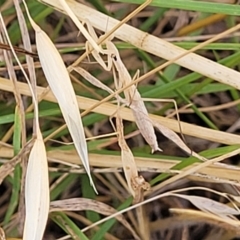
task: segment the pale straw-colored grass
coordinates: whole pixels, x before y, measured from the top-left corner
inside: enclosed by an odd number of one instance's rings
[[[156,56],[169,60],[171,60],[178,57],[187,51],[161,39],[139,30],[126,24],[125,24],[114,32],[114,36],[122,41],[130,43],[138,48],[150,53]],[[240,73],[210,60],[193,53],[191,53],[174,61],[179,65],[213,79],[220,82],[230,85],[240,90]],[[120,22],[89,7],[72,0],[68,0],[67,2],[79,20],[84,22],[86,18],[90,22],[92,26],[104,32],[107,32],[113,28]],[[41,0],[41,2],[51,6],[57,10],[64,12],[64,10],[61,5],[57,0]],[[217,36],[212,38],[217,40],[220,36],[224,36],[229,34],[240,29],[240,24]]]
[[[36,130],[37,138],[30,153],[28,169],[26,180],[26,219],[24,231],[24,239],[41,239],[47,219],[49,204],[47,165],[46,159],[67,164],[79,164],[79,155],[92,183],[90,172],[90,165],[96,167],[119,168],[123,167],[128,185],[128,189],[139,203],[121,212],[136,208],[159,198],[172,196],[190,201],[199,209],[207,214],[206,218],[210,218],[228,225],[236,231],[240,223],[233,217],[239,213],[236,203],[231,206],[198,196],[188,196],[180,191],[170,191],[142,202],[143,198],[142,189],[146,190],[147,183],[138,175],[138,171],[166,172],[174,176],[151,188],[154,193],[168,185],[186,177],[209,182],[229,183],[239,187],[239,168],[218,163],[223,160],[240,153],[240,149],[235,149],[224,155],[213,158],[208,161],[195,163],[182,170],[168,170],[176,165],[180,161],[151,158],[134,157],[124,138],[122,119],[137,123],[142,134],[154,150],[158,150],[158,144],[153,130],[153,126],[161,131],[174,142],[191,155],[190,149],[181,143],[181,140],[173,131],[215,142],[231,145],[240,143],[240,137],[234,134],[218,131],[181,122],[181,130],[178,121],[154,115],[148,113],[138,92],[135,84],[156,73],[172,63],[176,63],[193,71],[240,90],[240,73],[192,52],[239,29],[240,24],[226,31],[188,51],[178,47],[126,24],[127,19],[121,22],[74,1],[40,0],[63,12],[66,11],[85,36],[91,45],[87,45],[87,52],[80,57],[73,65],[68,68],[69,72],[78,70],[74,65],[80,62],[91,52],[100,65],[109,71],[113,65],[118,73],[119,82],[115,83],[116,92],[100,86],[111,94],[106,99],[99,101],[75,95],[67,70],[57,50],[46,34],[30,19],[33,27],[36,32],[36,43],[41,64],[51,90],[47,90],[41,87],[36,87],[36,94],[45,100],[52,102],[58,102],[77,150],[78,154],[74,151],[63,151],[57,150],[46,152],[38,122],[38,116],[36,112]],[[94,112],[109,116],[117,115],[117,139],[122,152],[121,158],[117,156],[94,154],[88,154],[84,132],[79,112],[79,108],[87,111],[82,113],[82,117],[89,112]],[[120,40],[130,43],[138,48],[169,61],[133,81],[121,60],[117,48],[113,51],[105,50],[97,44],[102,41],[106,44],[112,39],[113,35]],[[137,234],[130,226],[116,211],[100,204],[94,205],[96,202],[89,201],[84,210],[97,210],[101,213],[108,211],[111,216],[96,223],[84,229],[84,231],[115,216],[129,229],[134,237],[139,240],[138,233],[144,238],[150,234],[147,224],[145,232],[144,223],[145,212],[142,207],[137,211],[138,223],[141,227]],[[35,97],[32,90],[26,83],[15,83],[14,88],[11,82],[4,78],[0,78],[0,89],[11,92],[18,90],[18,94]],[[131,103],[130,109],[106,102],[113,97],[120,99],[118,95],[122,90],[124,93],[128,104]],[[89,36],[79,21],[87,22],[92,26],[104,32],[103,36],[98,40],[92,32]],[[11,173],[19,159],[14,157],[11,162],[0,168],[0,173],[5,176]],[[0,150],[0,157],[13,157],[13,148],[4,146]],[[83,205],[72,209],[78,200],[74,199],[72,203],[67,201],[62,210],[83,210]],[[151,136],[147,135],[140,121],[150,124]],[[217,192],[213,192],[222,197],[239,202],[238,197],[234,195],[230,197]],[[99,53],[108,55],[108,67],[101,59]],[[109,56],[114,53],[119,58],[111,64]],[[140,112],[138,106],[134,105],[137,101],[142,103]],[[196,158],[207,160],[197,154],[192,152]],[[122,178],[118,175],[117,179],[125,185]],[[113,31],[117,24],[122,26]],[[39,111],[35,100],[35,110]],[[38,201],[34,202],[34,196],[38,197]],[[146,197],[152,192],[145,192]],[[64,205],[62,201],[57,207]],[[33,228],[30,227],[33,218]],[[133,219],[132,221],[136,226],[137,224]],[[142,8],[146,6],[149,2],[142,6]],[[83,199],[82,205],[86,204]],[[203,190],[211,192],[210,189]],[[70,209],[68,203],[72,204]],[[44,159],[43,164],[40,159]],[[152,141],[148,141],[151,137]]]
[[[215,142],[222,143],[227,145],[240,144],[240,136],[238,135],[225,132],[221,131],[218,131],[188,123],[180,122],[182,129],[182,133],[187,135],[196,137],[204,139]],[[155,121],[159,122],[163,125],[176,132],[179,132],[179,124],[176,120],[156,115],[149,114],[150,118]],[[118,107],[116,105],[109,103],[104,103],[93,109],[92,112],[99,113],[107,116],[111,116],[115,114]],[[84,110],[87,110],[99,104],[100,101],[80,96],[77,96],[77,100],[80,108]],[[6,79],[0,77],[0,89],[11,92],[13,91],[11,83]],[[121,111],[121,115],[122,119],[130,121],[134,121],[134,118],[132,114],[130,109],[124,107]],[[28,96],[30,95],[29,87],[24,83],[18,82],[17,85],[21,94]],[[58,102],[54,96],[51,91],[48,91],[46,95],[42,99],[52,102]],[[45,92],[45,88],[41,87],[37,87],[37,92],[39,96]],[[83,111],[82,115],[85,113]]]
[[[39,125],[38,105],[36,93],[34,90],[26,73],[22,67],[20,62],[13,48],[9,37],[5,28],[4,22],[1,13],[0,18],[3,29],[5,33],[6,40],[10,47],[14,57],[20,67],[23,74],[27,81],[33,102],[35,112],[35,116],[34,121],[36,129],[36,134],[32,148],[28,159],[28,163],[26,171],[26,175],[23,190],[25,187],[25,209],[23,236],[24,240],[33,239],[38,240],[42,239],[45,229],[48,217],[50,197],[49,196],[49,186],[48,169],[48,165],[45,146],[43,140]],[[7,162],[1,166],[1,170],[5,174],[4,170],[7,168],[15,168],[17,165],[12,165]],[[18,95],[17,97],[20,98],[19,92],[17,91],[16,82],[15,80],[13,91],[16,91]],[[25,121],[22,116],[22,121]],[[18,99],[17,103],[20,104]],[[12,69],[9,66],[8,69]],[[22,129],[23,132],[26,129]]]

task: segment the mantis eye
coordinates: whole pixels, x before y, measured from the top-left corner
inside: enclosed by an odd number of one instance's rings
[[[111,56],[114,61],[117,61],[117,57],[116,54],[112,54],[112,56]]]

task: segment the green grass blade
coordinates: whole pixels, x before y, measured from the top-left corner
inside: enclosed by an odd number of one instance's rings
[[[105,222],[91,239],[92,240],[102,240],[104,236],[104,234],[108,232],[112,226],[116,223],[116,219],[114,218],[112,219],[111,219]],[[129,207],[132,202],[132,198],[129,198],[117,208],[117,210],[121,210],[126,208]]]
[[[239,16],[240,14],[240,6],[238,5],[233,4],[215,3],[203,1],[180,0],[163,1],[155,0],[154,0],[149,4],[152,6],[164,8],[172,8],[185,10],[201,12],[212,13],[220,13],[228,15]],[[119,2],[123,2],[135,4],[141,4],[145,2],[144,0],[115,0],[113,1]]]
[[[10,220],[18,205],[19,200],[19,196],[21,180],[21,169],[19,164],[15,166],[13,178],[12,192],[11,197],[9,203],[8,209],[5,216],[4,220],[3,225],[6,225]],[[18,106],[17,105],[15,113],[14,132],[13,139],[14,155],[16,156],[19,152],[21,148],[21,132],[22,134],[21,121],[22,121]]]
[[[72,236],[72,239],[79,240],[89,240],[89,239],[80,229],[66,214],[59,212],[57,213],[56,213],[51,214],[51,216],[52,220],[56,223],[67,233]],[[70,230],[71,228],[71,232]]]

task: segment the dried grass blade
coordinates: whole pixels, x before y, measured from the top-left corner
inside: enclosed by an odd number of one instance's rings
[[[71,198],[73,199],[69,199],[56,201],[51,202],[50,207],[50,212],[59,211],[83,211],[90,210],[102,214],[106,216],[109,216],[117,212],[115,209],[108,205],[101,202],[99,202],[95,200],[83,198]],[[123,215],[119,215],[115,218],[120,222],[131,232],[135,239],[140,239],[134,230],[126,220]]]
[[[21,150],[17,156],[16,156],[12,159],[8,161],[2,165],[1,164],[0,171],[0,185],[7,175],[9,175],[14,169],[16,165],[17,164],[21,161],[21,157],[28,152],[33,145],[33,141],[31,139]]]
[[[226,132],[213,130],[208,128],[202,127],[195,125],[183,122],[179,122],[173,119],[165,118],[167,117],[162,117],[157,115],[149,114],[150,119],[161,122],[162,125],[166,126],[175,131],[179,133],[179,123],[182,127],[182,133],[191,136],[209,140],[210,141],[220,143],[227,145],[234,145],[240,143],[240,136],[238,135]],[[107,116],[111,116],[116,113],[117,107],[116,105],[109,103],[103,103],[96,107],[97,104],[99,104],[99,100],[96,100],[80,96],[77,96],[77,100],[81,106],[81,109],[93,109],[90,111],[97,113],[103,114]],[[5,91],[12,92],[13,91],[12,86],[8,79],[2,78],[0,76],[0,88]],[[25,83],[18,82],[17,85],[21,94],[28,96],[31,96],[31,93],[27,84]],[[124,120],[135,121],[131,112],[128,108],[121,108],[121,115]],[[43,99],[52,102],[57,102],[54,96],[51,91],[46,95],[45,94]],[[37,87],[37,91],[38,95],[43,95],[46,90],[46,88],[41,87]]]
[[[32,96],[35,109],[35,122],[37,127],[36,136],[37,138],[30,153],[29,160],[26,177],[25,193],[26,207],[26,214],[23,237],[26,240],[38,240],[42,239],[47,221],[49,209],[49,190],[48,169],[46,152],[44,144],[41,133],[39,128],[38,115],[38,107],[35,94],[30,84],[30,82],[12,46],[7,34],[6,36],[9,44],[11,48],[13,54],[29,85]],[[16,163],[18,159],[17,157],[15,160],[10,162]],[[3,19],[0,13],[0,15],[1,23]]]
[[[201,210],[205,212],[209,212],[215,214],[219,216],[225,217],[233,219],[234,218],[228,216],[235,215],[239,215],[239,211],[227,205],[205,197],[197,196],[191,196],[180,194],[172,194],[175,196],[185,199],[189,201],[194,205]]]
[[[177,228],[181,226],[186,226],[186,222],[187,222],[189,227],[191,226],[203,224],[207,224],[214,227],[215,225],[218,229],[220,226],[221,230],[227,231],[227,236],[225,235],[224,237],[223,232],[217,232],[219,235],[215,237],[210,236],[206,239],[233,239],[236,235],[240,236],[239,225],[239,221],[237,220],[228,219],[220,217],[210,213],[203,212],[198,210],[184,209],[176,208],[172,208],[171,210],[170,208],[170,213],[174,215],[175,217],[170,219],[170,221],[168,221],[164,224],[162,225],[166,227],[160,227],[161,230],[169,229],[168,228],[171,223],[172,229]],[[157,228],[158,231],[160,229],[159,228],[156,224],[155,226],[151,225],[152,229]],[[232,236],[228,236],[230,232],[232,232]]]
[[[44,233],[49,211],[49,188],[48,169],[46,151],[42,136],[39,128],[37,128],[37,138],[30,153],[26,175],[25,195],[26,207],[26,217],[24,227],[23,240],[41,240]]]
[[[90,168],[89,164],[88,155],[87,145],[84,133],[81,117],[79,112],[77,100],[71,82],[70,78],[63,61],[59,53],[54,45],[47,35],[29,16],[30,21],[35,31],[36,35],[36,44],[39,56],[40,61],[45,75],[51,89],[57,100],[67,125],[77,151],[82,161],[84,167],[89,177],[91,184],[96,192],[97,192],[92,179],[90,172]]]

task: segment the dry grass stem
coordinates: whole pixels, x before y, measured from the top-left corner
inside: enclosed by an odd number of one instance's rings
[[[17,156],[13,157],[13,150],[11,156],[12,157],[14,158],[8,161],[0,167],[0,185],[2,182],[5,178],[7,176],[13,171],[16,165],[17,164],[21,161],[21,157],[29,152],[32,147],[34,143],[34,140],[30,140],[21,150],[18,154]],[[9,155],[8,158],[10,157]],[[2,148],[1,149],[2,151]]]
[[[228,145],[240,144],[240,136],[233,134],[202,127],[195,125],[182,122],[178,123],[178,121],[155,115],[149,113],[149,117],[154,121],[159,122],[164,126],[167,127],[176,132],[179,132],[179,124],[181,124],[183,134],[192,136],[204,139],[215,142],[222,143]],[[116,112],[118,108],[115,104],[105,103],[93,109],[93,112],[99,113],[107,116],[111,116]],[[79,108],[84,109],[88,109],[95,105],[99,103],[99,101],[88,98],[77,96],[77,100],[78,102]],[[130,121],[135,121],[130,109],[125,108],[121,108],[121,115],[122,119]],[[12,86],[8,80],[0,77],[0,89],[11,92],[13,91]],[[27,96],[31,96],[31,94],[27,85],[28,84],[18,82],[17,85],[20,93]],[[53,92],[48,92],[42,99],[52,102],[58,102],[52,93]],[[41,87],[37,87],[37,92],[38,96],[45,92],[45,88]]]
[[[18,186],[13,190],[8,204],[3,226],[0,230],[0,239],[5,240],[7,235],[18,223],[18,230],[24,240],[39,240],[43,239],[49,216],[68,234],[60,239],[101,238],[116,240],[115,229],[110,234],[109,227],[118,220],[117,224],[127,232],[120,236],[130,236],[135,239],[157,239],[156,235],[163,234],[167,240],[176,236],[183,240],[191,238],[191,234],[207,223],[211,226],[211,238],[203,236],[207,239],[229,239],[240,235],[240,223],[238,218],[240,211],[240,167],[228,163],[240,153],[240,135],[227,132],[237,130],[239,126],[238,115],[238,90],[240,90],[240,73],[236,70],[237,60],[236,43],[211,43],[233,35],[240,27],[238,20],[234,26],[218,34],[196,37],[209,40],[199,43],[175,43],[190,50],[178,47],[156,36],[169,36],[193,33],[196,29],[211,33],[216,32],[206,26],[213,23],[219,25],[227,22],[226,15],[215,14],[202,20],[202,13],[182,11],[177,5],[175,9],[149,9],[139,14],[153,0],[147,0],[133,11],[126,8],[126,3],[115,3],[112,10],[110,4],[94,6],[106,14],[73,0],[37,0],[53,8],[42,10],[53,33],[43,31],[35,22],[35,13],[32,8],[40,3],[23,2],[29,20],[35,34],[36,46],[32,45],[30,39],[31,33],[28,29],[19,0],[13,0],[11,6],[17,10],[3,21],[2,10],[0,14],[0,60],[0,73],[6,74],[6,78],[0,77],[0,89],[14,94],[13,101],[5,101],[11,106],[1,118],[6,127],[2,132],[0,147],[0,185],[5,182]],[[158,90],[163,81],[169,83],[160,91],[167,97],[176,99],[170,99],[177,110],[168,115],[173,104],[152,104],[156,100]],[[185,115],[187,120],[195,123],[191,124],[180,121],[177,108],[177,102],[180,106],[180,112],[191,113],[190,105],[200,118],[192,121],[191,116]],[[62,18],[55,27],[50,21],[54,14],[53,9],[67,15],[70,19]],[[22,40],[12,38],[12,21],[18,21]],[[163,156],[159,146],[165,150],[165,154],[174,156],[187,153],[190,158]],[[62,57],[51,39],[61,42],[65,41],[61,46]],[[192,143],[187,146],[177,133],[192,136],[186,139]],[[157,134],[157,130],[173,143],[157,142],[162,136]],[[151,34],[140,30],[146,28],[150,19],[157,22],[149,27]],[[74,43],[79,30],[83,37],[83,43],[79,44]],[[112,11],[116,16],[128,15],[123,20],[119,21],[110,16]],[[98,186],[99,196],[90,173],[93,173]],[[19,69],[28,83],[21,82],[22,76],[17,76]],[[26,203],[25,209],[21,199],[20,186]],[[196,39],[195,37],[171,38],[176,40]],[[36,69],[41,67],[43,71],[38,70],[38,87],[36,81]],[[50,202],[50,192],[52,198],[67,199]],[[20,207],[19,211],[21,219],[16,216],[16,206]],[[6,196],[1,196],[0,203],[6,202]],[[198,211],[183,209],[189,207],[194,206]],[[3,7],[7,9],[9,1],[5,0]],[[219,49],[229,50],[225,56]],[[209,127],[201,127],[202,119]],[[16,167],[18,163],[22,163],[22,171]],[[156,113],[150,115],[146,106]],[[24,160],[29,152],[28,166]],[[157,19],[155,13],[163,18],[161,22]],[[21,53],[21,63],[15,52]],[[103,225],[97,226],[110,219],[114,220]],[[209,107],[212,102],[220,105]],[[226,120],[226,113],[233,114]],[[219,3],[219,11],[225,7]],[[177,120],[169,119],[176,114]],[[200,2],[206,6],[213,3]],[[136,55],[133,50],[142,50]],[[15,107],[14,115],[9,111]],[[206,57],[193,52],[199,51]],[[77,51],[84,51],[79,57]],[[149,105],[145,105],[145,100],[150,101]],[[219,147],[220,144],[233,146]],[[26,180],[18,185],[21,178]],[[13,47],[9,37],[15,42]],[[201,76],[206,76],[200,84]],[[167,116],[161,118],[162,111]],[[85,80],[91,83],[94,87],[88,85]],[[132,26],[126,24],[130,19]],[[143,95],[153,97],[144,99]],[[123,47],[127,51],[119,52]],[[21,221],[25,223],[21,230]],[[41,87],[46,85],[45,78],[49,87]],[[230,10],[236,9],[228,5]],[[49,187],[49,171],[51,183]],[[90,58],[96,61],[90,63]],[[142,81],[143,86],[137,86]],[[50,150],[46,151],[45,144]],[[202,11],[197,4],[198,11]],[[112,42],[116,38],[121,40]],[[67,68],[64,63],[70,64]],[[84,116],[84,128],[82,121]],[[220,231],[214,231],[220,227]]]
[[[217,163],[223,161],[223,160],[232,156],[234,156],[240,153],[240,149],[238,149],[226,154],[222,155],[219,157],[214,158],[199,164],[198,166],[194,166],[188,169],[187,169],[181,173],[177,175],[172,177],[173,178],[168,179],[154,187],[153,189],[155,189],[152,191],[156,191],[158,189],[160,189],[165,186],[171,183],[189,175],[190,174],[195,172],[207,166],[209,166],[215,163]]]
[[[150,226],[153,231],[155,231],[160,228],[162,230],[172,229],[178,228],[184,226],[192,226],[196,224],[200,224],[204,223],[219,227],[222,229],[227,229],[227,230],[232,232],[234,237],[236,234],[240,235],[239,226],[237,225],[233,225],[233,222],[229,223],[227,219],[224,219],[220,217],[213,214],[189,209],[184,209],[172,208],[168,210],[173,214],[173,217],[168,218],[165,220],[158,220],[152,223]],[[231,237],[229,238],[222,238],[225,239],[231,239]],[[222,233],[221,236],[223,236]]]
[[[85,228],[83,231],[86,231],[93,227],[98,225],[112,218],[112,217],[116,217],[118,215],[126,212],[154,201],[160,198],[164,198],[165,197],[174,195],[179,192],[183,192],[187,190],[188,190],[188,188],[184,189],[183,187],[183,189],[166,192],[150,198],[141,202],[131,206],[116,213],[111,216],[105,218],[100,220],[99,221],[94,223],[90,226]],[[219,217],[218,215],[210,213],[207,211],[206,211],[207,215],[209,214],[214,218],[218,219],[223,222],[225,222],[229,224],[233,227],[239,227],[240,225],[239,221],[235,219],[229,218],[225,219],[227,218]],[[209,190],[210,192],[213,190],[205,188],[205,190]],[[223,193],[217,192],[215,190],[215,192],[220,194],[221,195]],[[232,194],[231,197],[233,198]],[[187,210],[182,210],[185,211]],[[199,213],[201,213],[200,211]]]

